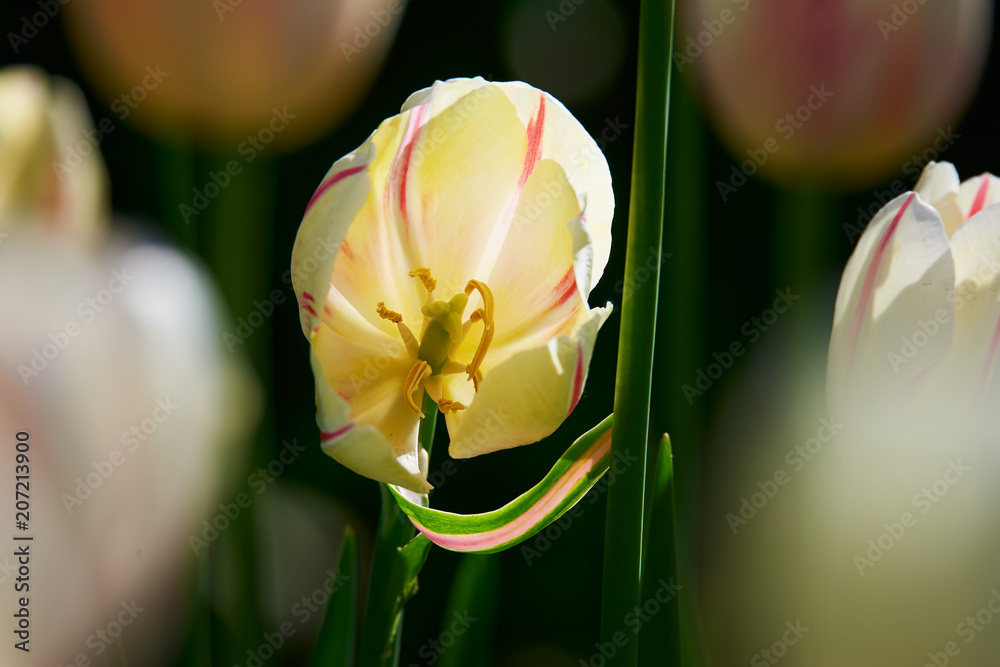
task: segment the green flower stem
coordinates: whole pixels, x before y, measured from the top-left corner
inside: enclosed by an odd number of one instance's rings
[[[683,586],[678,570],[676,543],[677,524],[675,516],[675,474],[670,438],[664,434],[657,452],[649,497],[650,507],[642,585],[643,601],[656,599],[661,605],[645,624],[640,645],[640,665],[663,667],[680,667],[682,643],[681,636],[681,604],[680,591],[674,586]]]
[[[230,319],[222,326],[231,333],[235,330],[237,318],[245,318],[253,308],[254,301],[266,300],[272,289],[274,202],[275,171],[272,164],[259,160],[244,164],[242,171],[218,189],[218,194],[185,223],[196,230],[226,302]],[[217,628],[225,640],[215,643],[216,663],[232,664],[260,637],[263,630],[260,608],[260,576],[254,555],[257,551],[255,528],[257,506],[247,508],[211,549],[214,582],[227,582],[217,587],[216,596],[234,619],[235,635],[228,628]],[[247,467],[238,477],[245,480],[250,471],[271,461],[275,455],[277,439],[274,419],[272,321],[266,318],[243,345],[233,349],[233,354],[246,354],[267,394],[257,432],[249,435],[244,449],[250,455],[242,461]],[[224,171],[227,155],[205,160],[205,168],[195,175],[196,187],[203,191],[208,172]],[[189,189],[175,206],[192,204],[193,193]]]
[[[653,356],[662,246],[667,129],[674,6],[674,0],[642,0],[640,14],[637,97],[632,179],[630,200],[622,318],[615,395],[612,445],[615,455],[629,453],[640,460],[625,471],[609,489],[605,543],[601,632],[602,642],[613,642],[613,636],[623,630],[626,617],[640,602],[644,499]],[[634,638],[608,660],[609,667],[636,667],[638,660],[638,643]],[[638,275],[640,267],[649,271],[649,279],[641,282],[627,278]],[[650,269],[648,259],[651,253],[655,258],[654,268]]]
[[[416,591],[416,577],[425,560],[431,544],[423,535],[417,535],[412,523],[400,509],[385,484],[380,484],[382,508],[377,532],[367,600],[366,616],[362,631],[358,667],[395,667],[398,663],[399,645],[405,605]],[[419,424],[419,444],[430,454],[432,448],[438,411],[435,402],[425,393],[422,407],[425,417]]]
[[[793,289],[805,290],[813,282],[823,275],[825,268],[832,263],[833,253],[839,228],[834,210],[836,202],[833,197],[815,188],[804,187],[799,189],[779,190],[776,195],[776,221],[774,237],[776,262],[775,279],[777,285],[783,288],[790,284]]]
[[[693,550],[687,546],[696,543],[700,500],[706,397],[687,397],[679,385],[695,376],[697,364],[706,357],[707,250],[708,240],[706,217],[709,197],[706,129],[688,80],[675,75],[671,87],[670,159],[667,165],[666,218],[684,222],[665,229],[665,247],[675,254],[665,261],[661,305],[670,322],[683,322],[683,326],[660,326],[657,343],[662,353],[658,356],[654,392],[660,411],[651,428],[656,433],[668,430],[678,447],[674,453],[673,472],[676,484],[672,490],[678,509],[675,533],[678,581],[683,587],[680,592],[682,633],[685,664],[703,664],[697,639]],[[647,513],[660,511],[654,500],[658,488],[652,482],[655,469],[647,473],[649,507]],[[645,563],[660,568],[662,556],[655,546],[646,550]],[[658,538],[662,523],[654,518],[646,531],[648,543]],[[641,665],[658,664],[643,641],[640,651]],[[643,578],[653,585],[660,578],[654,571]],[[644,583],[644,599],[650,591]],[[658,632],[651,629],[645,636]]]

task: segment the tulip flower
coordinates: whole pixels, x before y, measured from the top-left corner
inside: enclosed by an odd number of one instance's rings
[[[868,225],[846,267],[839,290],[829,354],[828,389],[834,408],[863,404],[874,397],[910,397],[915,393],[938,391],[976,401],[997,388],[996,364],[1000,338],[1000,299],[996,296],[1000,277],[1000,209],[993,204],[1000,201],[1000,180],[988,173],[961,183],[952,164],[930,163],[925,169],[914,192],[905,193],[887,204]]]
[[[369,89],[388,52],[404,15],[404,0],[354,0],[350,2],[297,0],[280,4],[219,0],[208,3],[197,0],[97,0],[65,7],[67,30],[82,67],[109,106],[115,121],[124,120],[156,136],[179,137],[241,154],[249,160],[262,146],[286,148],[306,143],[343,120]],[[274,111],[295,118],[284,125]]]
[[[742,174],[728,175],[730,184],[758,171],[781,183],[808,179],[826,185],[858,186],[899,171],[916,176],[922,164],[939,158],[960,133],[948,131],[970,100],[986,60],[991,35],[993,3],[986,0],[953,0],[945,3],[890,0],[808,2],[731,0],[690,0],[682,5],[686,18],[679,33],[673,61],[683,73],[691,72],[719,134],[741,164]]]
[[[594,141],[558,100],[521,82],[491,83],[478,78],[439,82],[410,96],[399,114],[384,121],[362,146],[334,164],[310,201],[293,250],[292,275],[316,380],[318,418],[324,452],[359,474],[426,494],[426,456],[416,440],[427,393],[446,420],[452,457],[464,458],[535,442],[552,433],[574,408],[582,393],[597,333],[611,306],[590,308],[586,298],[604,271],[610,253],[613,195],[607,163]]]
[[[0,71],[0,130],[0,212],[0,232],[8,233],[14,226],[33,225],[88,244],[101,236],[108,216],[107,175],[103,162],[91,150],[92,146],[87,142],[87,154],[70,163],[62,155],[87,139],[83,132],[92,126],[81,91],[68,81],[56,78],[50,80],[43,71],[30,67],[12,67]]]

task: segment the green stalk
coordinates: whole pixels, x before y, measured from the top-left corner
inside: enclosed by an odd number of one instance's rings
[[[776,221],[774,237],[776,264],[775,278],[777,286],[784,287],[792,283],[793,288],[805,290],[824,273],[825,268],[832,263],[833,251],[839,229],[836,223],[835,198],[817,189],[805,187],[796,189],[780,190],[776,193]]]
[[[613,456],[624,457],[627,452],[639,460],[627,468],[609,489],[605,543],[601,631],[602,642],[614,642],[614,634],[623,632],[626,618],[640,603],[644,500],[653,356],[662,246],[667,128],[674,6],[674,0],[642,0],[640,14],[637,101],[622,316],[612,432]],[[638,662],[638,642],[634,636],[608,662],[609,667],[635,667]],[[640,270],[648,271],[649,279],[639,281]],[[656,261],[647,262],[651,254]]]
[[[241,170],[222,186],[209,188],[209,173],[225,172],[228,156],[219,156],[206,161],[207,169],[197,175],[195,188],[207,195],[201,211],[186,224],[197,233],[227,304],[230,318],[223,328],[231,333],[235,330],[237,318],[246,318],[254,308],[254,301],[266,301],[272,289],[275,167],[262,160],[242,164]],[[263,626],[260,609],[258,564],[254,556],[257,552],[256,518],[257,505],[249,506],[212,547],[213,581],[221,607],[225,608],[235,630],[221,629],[223,640],[212,645],[217,653],[215,662],[236,662],[261,636]],[[249,471],[272,460],[275,455],[277,441],[273,407],[273,347],[271,343],[272,319],[265,319],[234,353],[247,355],[267,395],[257,432],[248,436],[249,466],[237,478],[246,479]],[[181,201],[193,204],[193,194],[190,190]]]
[[[398,663],[400,638],[405,604],[416,593],[416,577],[425,560],[431,544],[423,535],[417,535],[412,523],[400,509],[385,484],[380,484],[382,508],[377,533],[358,663],[358,667],[395,667]],[[420,423],[419,434],[420,445],[430,454],[433,443],[437,414],[437,404],[425,393],[422,407],[425,417]]]

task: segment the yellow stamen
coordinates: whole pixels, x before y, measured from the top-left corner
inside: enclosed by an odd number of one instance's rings
[[[422,389],[422,382],[431,375],[431,369],[427,361],[419,360],[411,369],[405,381],[403,391],[404,399],[408,407],[422,418],[425,416],[420,408],[413,400],[413,394],[418,390]]]
[[[466,406],[460,402],[456,401],[451,401],[443,398],[438,404],[439,410],[444,414],[450,414],[466,409]]]
[[[471,364],[466,367],[466,372],[469,373],[474,384],[474,389],[477,394],[480,386],[479,385],[483,378],[483,374],[481,370],[475,370],[474,375],[470,368],[471,368]]]
[[[436,281],[432,276],[429,268],[421,267],[422,268],[417,268],[409,272],[409,276],[419,278],[428,292],[431,293],[436,289]]]
[[[385,319],[397,324],[402,323],[402,316],[398,313],[387,309],[384,302],[378,302],[376,310],[377,314],[383,319]]]
[[[474,289],[479,292],[483,301],[483,308],[477,309],[470,317],[469,322],[483,321],[484,325],[483,334],[472,361],[467,368],[468,379],[472,380],[477,374],[491,343],[495,332],[494,321],[494,300],[491,290],[482,282],[470,279],[464,291],[468,296]]]

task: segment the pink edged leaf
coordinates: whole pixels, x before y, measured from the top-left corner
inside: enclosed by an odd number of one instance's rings
[[[560,458],[542,481],[523,494],[500,509],[488,513],[466,515],[440,511],[414,503],[408,498],[411,494],[393,486],[389,487],[403,512],[407,514],[418,530],[431,541],[448,550],[475,553],[492,553],[507,549],[531,537],[558,519],[584,497],[589,490],[608,469],[611,459],[611,415],[576,440]]]

